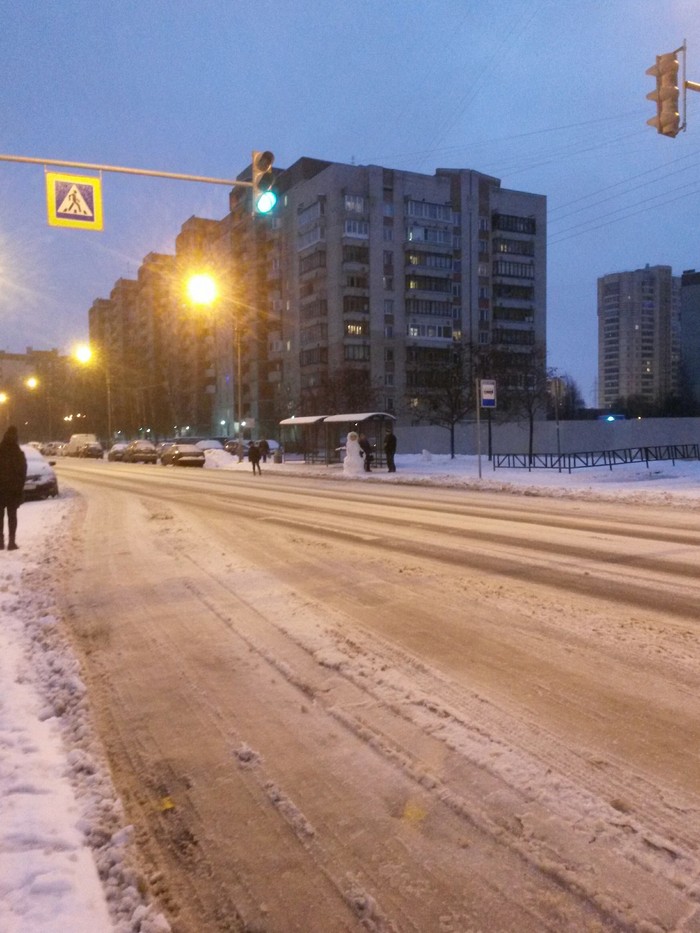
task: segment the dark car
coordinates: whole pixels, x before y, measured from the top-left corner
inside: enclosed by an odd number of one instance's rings
[[[161,453],[161,461],[162,465],[194,466],[203,467],[205,463],[205,452],[193,444],[173,444],[164,449]]]
[[[122,442],[117,443],[113,444],[108,452],[107,457],[109,461],[119,461],[123,460],[123,454],[129,444]]]
[[[124,462],[137,463],[157,463],[158,455],[154,444],[147,440],[136,440],[129,443],[123,452],[122,459]]]
[[[103,448],[99,442],[89,442],[91,443],[86,443],[80,446],[77,451],[77,457],[82,458],[103,459]]]

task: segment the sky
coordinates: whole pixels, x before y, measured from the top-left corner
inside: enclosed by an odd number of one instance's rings
[[[434,174],[436,167],[468,167],[498,177],[504,187],[548,196],[548,364],[575,380],[588,404],[593,404],[597,369],[596,279],[602,275],[667,263],[676,273],[700,267],[698,244],[700,93],[687,92],[687,131],[670,140],[646,125],[656,106],[645,98],[655,83],[645,72],[657,56],[687,43],[687,79],[700,82],[700,19],[696,0],[577,0],[502,0],[498,3],[448,0],[411,5],[397,0],[300,0],[282,4],[268,0],[127,0],[62,0],[61,4],[1,1],[0,53],[5,81],[0,100],[0,155],[51,159],[234,179],[249,163],[252,149],[272,149],[281,168],[304,156]],[[103,175],[104,231],[96,232],[47,226],[43,165],[0,162],[0,350],[23,353],[29,347],[67,352],[88,336],[88,309],[96,297],[107,297],[118,277],[133,277],[150,251],[172,253],[180,226],[192,215],[221,219],[227,212],[229,187],[108,173]]]
[[[57,499],[22,504],[18,514],[18,551],[0,552],[0,747],[0,928],[5,933],[130,933],[168,933],[170,926],[155,904],[145,902],[140,893],[131,835],[91,723],[90,701],[79,666],[64,632],[53,592],[52,573],[60,575],[61,563],[70,549],[71,514],[80,504],[79,496],[59,478],[60,495]],[[498,478],[477,479],[477,458],[428,455],[397,455],[397,474],[313,467],[300,463],[266,464],[265,470],[301,473],[333,472],[338,480],[353,482],[420,482],[421,486],[463,485],[515,494],[567,497],[588,501],[590,515],[596,501],[607,500],[696,508],[700,503],[700,462],[631,465],[574,472],[498,470]],[[249,471],[250,467],[223,451],[207,451],[207,468]],[[557,783],[558,807],[570,805],[575,821],[581,818],[580,799],[568,800],[566,787]],[[608,804],[605,792],[599,800],[586,802],[590,816],[605,821]],[[498,754],[517,772],[523,762],[510,762],[501,747]],[[649,651],[658,651],[651,634]],[[414,688],[407,678],[406,695]]]

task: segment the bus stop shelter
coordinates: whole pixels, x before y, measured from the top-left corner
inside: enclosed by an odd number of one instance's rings
[[[296,450],[303,453],[305,462],[330,464],[341,461],[344,456],[347,434],[352,430],[366,435],[372,447],[376,464],[384,465],[384,439],[388,426],[393,426],[396,416],[383,412],[361,412],[314,416],[304,416],[288,418],[280,422],[285,450]]]

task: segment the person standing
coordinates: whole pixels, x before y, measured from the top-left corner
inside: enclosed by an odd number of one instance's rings
[[[365,434],[359,434],[359,443],[364,459],[364,472],[371,472],[372,451],[370,443]]]
[[[0,442],[0,549],[4,549],[5,545],[4,534],[4,518],[7,511],[9,536],[8,550],[18,549],[16,542],[17,518],[17,511],[23,500],[24,485],[26,480],[27,468],[26,456],[19,446],[18,439],[18,432],[16,426],[9,426]]]
[[[262,462],[265,463],[267,462],[267,458],[270,452],[270,446],[267,440],[264,438],[260,440],[258,445],[261,455]]]
[[[253,474],[257,473],[261,475],[260,461],[261,453],[257,444],[253,441],[251,441],[248,450],[248,458],[252,466]]]
[[[388,426],[384,441],[384,450],[386,457],[388,472],[396,472],[395,459],[395,455],[397,447],[397,439],[391,426]]]

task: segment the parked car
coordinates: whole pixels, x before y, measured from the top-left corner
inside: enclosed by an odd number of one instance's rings
[[[156,463],[158,459],[158,455],[154,444],[147,440],[136,440],[129,443],[124,450],[122,458],[124,462],[137,463],[137,462],[146,463]]]
[[[164,449],[161,453],[161,465],[195,466],[203,467],[205,463],[205,452],[193,444],[173,444]]]
[[[53,469],[53,462],[49,461],[38,451],[30,445],[20,445],[27,459],[27,476],[24,487],[24,500],[39,499],[45,499],[49,497],[56,497],[59,493],[56,475]]]
[[[207,439],[203,440],[197,441],[195,446],[202,450],[220,450],[224,449],[222,443],[217,439]]]
[[[100,442],[90,442],[80,446],[77,451],[77,457],[80,458],[103,459],[104,452]]]
[[[238,454],[238,438],[231,438],[225,442],[224,447],[225,450],[234,455]],[[277,441],[270,439],[266,439],[269,446],[269,454],[272,455],[281,447]],[[248,450],[251,440],[247,439],[243,440],[244,452],[244,457],[247,457]],[[256,440],[256,444],[260,444],[260,440]]]
[[[112,445],[112,446],[108,452],[107,457],[109,461],[122,461],[124,453],[128,445],[126,442],[120,442]]]

